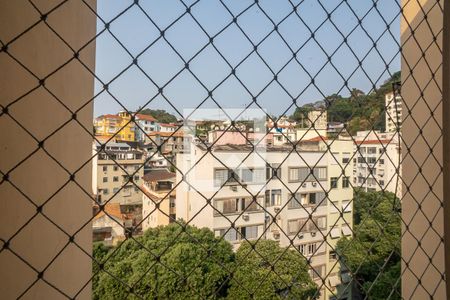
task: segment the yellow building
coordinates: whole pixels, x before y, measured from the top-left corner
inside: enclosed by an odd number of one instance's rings
[[[110,114],[102,115],[98,117],[94,120],[95,135],[102,136],[114,136],[116,140],[123,141],[135,141],[135,127],[134,122],[130,122],[132,116],[127,112],[121,111],[116,115]]]

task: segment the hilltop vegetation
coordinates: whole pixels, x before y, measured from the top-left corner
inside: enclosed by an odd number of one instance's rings
[[[164,110],[160,109],[154,109],[146,108],[139,112],[145,115],[149,115],[155,118],[158,122],[165,123],[172,123],[177,121],[177,118],[173,115]]]
[[[395,73],[377,89],[368,94],[366,94],[360,90],[355,88],[351,91],[350,96],[346,97],[336,94],[331,95],[320,101],[306,104],[301,107],[296,109],[291,118],[300,123],[300,126],[307,126],[307,113],[314,109],[327,109],[329,122],[337,122],[347,124],[347,129],[350,134],[354,134],[358,131],[363,130],[379,130],[384,131],[385,127],[385,112],[384,108],[385,104],[385,94],[393,90],[392,84],[399,81],[401,73],[399,71]]]

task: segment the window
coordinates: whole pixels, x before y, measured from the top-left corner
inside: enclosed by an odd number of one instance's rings
[[[241,235],[242,240],[243,238],[250,239],[254,239],[258,238],[258,226],[249,226],[245,227],[241,227],[240,229]]]
[[[119,167],[118,169],[118,166],[113,166],[113,170],[116,171],[118,171]]]
[[[113,178],[113,182],[118,182],[119,181],[119,177],[118,176],[114,176]]]
[[[379,164],[382,165],[384,164],[384,159],[379,159]]]
[[[139,168],[139,166],[137,164],[135,167],[134,165],[134,169],[136,172]]]
[[[218,169],[214,170],[214,183],[216,186],[220,186],[224,184],[227,181],[228,177],[228,170],[226,169]]]
[[[230,229],[223,229],[215,230],[215,235],[218,237],[223,237],[224,240],[231,242],[235,241],[238,239],[237,235],[237,231],[233,228],[228,228]]]
[[[103,183],[109,182],[108,181],[108,177],[103,177]]]
[[[351,212],[352,210],[351,200],[350,202],[349,200],[345,201],[343,199],[342,204],[342,208],[343,212]]]
[[[134,178],[135,181],[137,181],[141,178],[140,177],[139,175],[135,175]]]
[[[135,186],[134,188],[135,192],[139,192],[139,187]]]
[[[264,169],[262,168],[252,169],[254,168],[251,168],[247,169],[241,169],[241,178],[243,182],[248,183],[261,183],[265,182],[264,171]]]
[[[241,173],[241,177],[243,182],[252,182],[253,180],[253,170],[251,169],[242,169]]]
[[[105,173],[107,170],[107,166],[103,166],[102,168]]]
[[[106,195],[110,192],[109,191],[108,189],[103,189],[103,194]]]
[[[321,246],[317,244],[319,243],[304,243],[306,244],[301,244],[297,246],[297,248],[301,254],[302,254],[307,257],[309,256],[316,255],[317,255],[317,249]]]
[[[119,188],[113,188],[113,192],[114,194],[118,192],[119,190]]]
[[[293,220],[289,220],[288,223],[288,234],[291,235],[296,234],[300,232],[307,232],[307,226],[305,225],[307,221],[307,219],[297,219]]]
[[[344,164],[348,164],[350,160],[350,158],[348,157],[343,157],[342,160],[343,165]]]
[[[267,164],[266,169],[266,180],[271,179],[281,179],[281,166],[278,164]]]
[[[329,260],[332,261],[337,260],[337,255],[335,251],[331,250],[329,252]]]
[[[314,280],[318,279],[322,279],[324,274],[325,265],[320,265],[322,266],[317,266],[312,268],[311,272],[311,276],[313,279]]]
[[[281,204],[281,190],[279,189],[277,190],[267,190],[265,193],[265,206],[267,207],[276,206],[280,206]]]
[[[253,199],[251,198],[245,198],[241,199],[241,211],[254,211],[259,210],[259,207],[257,201],[253,201]]]
[[[349,188],[350,184],[350,182],[349,177],[343,177],[342,183],[342,187],[345,188]]]
[[[289,181],[294,182],[312,181],[319,180],[325,180],[327,175],[327,168],[325,167],[319,167],[312,169],[312,173],[311,174],[311,169],[307,167],[300,167],[296,168],[289,168]],[[314,174],[314,176],[311,175]]]
[[[380,186],[384,186],[384,180],[380,180],[379,182]]]
[[[214,207],[220,212],[224,214],[232,213],[236,213],[238,210],[239,206],[239,199],[237,198],[232,198],[234,199],[215,200],[214,203]],[[216,210],[214,214],[218,214]]]
[[[307,202],[307,194],[304,194],[298,193],[296,194],[292,194],[288,204],[288,209],[295,209],[302,208],[304,204],[305,206]]]
[[[338,187],[338,178],[336,177],[331,177],[330,181],[331,185],[331,189],[334,189]]]

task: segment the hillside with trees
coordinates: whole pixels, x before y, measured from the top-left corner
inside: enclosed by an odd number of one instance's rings
[[[172,123],[177,121],[177,118],[173,115],[164,110],[160,109],[154,109],[146,108],[144,109],[143,109],[139,112],[140,114],[149,115],[155,118],[158,122],[165,123]]]
[[[296,109],[290,118],[299,122],[300,126],[306,126],[307,115],[310,110],[317,109],[326,109],[328,113],[328,121],[343,123],[347,125],[347,129],[350,134],[354,134],[358,131],[363,130],[379,130],[384,131],[385,127],[385,94],[393,90],[392,83],[400,81],[401,71],[395,73],[378,88],[367,94],[360,90],[355,88],[351,91],[350,96],[346,97],[336,94],[331,95],[320,101],[306,104]]]

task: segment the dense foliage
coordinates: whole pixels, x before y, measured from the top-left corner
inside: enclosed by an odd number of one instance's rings
[[[384,131],[385,127],[385,94],[393,90],[392,83],[396,82],[400,80],[400,72],[396,72],[385,82],[378,88],[367,94],[357,89],[353,89],[348,97],[344,97],[336,94],[331,95],[320,101],[313,103],[306,104],[301,107],[297,108],[291,118],[299,122],[300,127],[309,126],[307,120],[307,113],[313,109],[321,108],[322,109],[327,109],[329,122],[335,122],[347,124],[347,129],[350,134],[354,134],[360,130],[380,130]]]
[[[393,193],[385,192],[365,192],[357,190],[354,197],[354,229],[355,235],[351,238],[342,238],[337,245],[337,252],[341,257],[352,274],[355,280],[359,283],[357,286],[362,294],[366,294],[371,299],[400,299],[400,263],[401,226],[400,203]],[[393,289],[394,291],[390,297],[389,296]],[[382,274],[377,278],[380,273]]]
[[[142,110],[141,109],[140,113],[145,115],[149,115],[155,118],[158,122],[165,123],[169,123],[176,122],[177,120],[175,116],[171,114],[164,110],[160,109],[152,109],[146,108]]]
[[[251,299],[249,293],[253,293],[253,299],[311,299],[318,295],[318,288],[309,275],[306,261],[297,251],[281,248],[276,241],[268,240],[261,240],[256,243],[243,243],[238,250],[236,254],[236,263],[238,267],[231,282],[228,299]]]
[[[253,251],[246,255],[251,249],[250,244],[244,244],[235,254],[230,243],[216,238],[210,230],[187,226],[185,231],[177,224],[171,224],[147,230],[142,237],[135,237],[139,243],[128,239],[118,248],[108,249],[98,243],[94,248],[94,257],[99,262],[106,261],[102,272],[95,263],[93,281],[94,299],[136,299],[141,297],[147,299],[250,299],[239,286],[244,285],[263,299],[305,299],[316,292],[317,288],[307,273],[306,261],[299,253],[290,250],[277,260],[284,250],[274,241],[260,241],[256,247],[265,259],[261,258]],[[270,265],[275,263],[275,271],[280,275],[281,279],[272,274],[266,275],[271,270]]]

